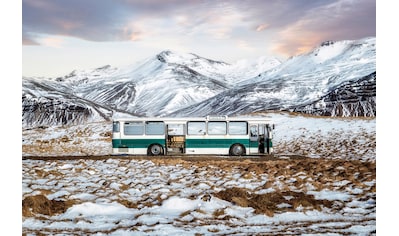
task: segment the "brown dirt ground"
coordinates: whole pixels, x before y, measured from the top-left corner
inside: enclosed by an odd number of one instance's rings
[[[74,205],[74,201],[51,200],[47,199],[47,197],[43,195],[37,195],[33,196],[28,196],[22,200],[22,215],[25,217],[33,216],[37,214],[48,215],[50,216],[63,213],[70,207]]]

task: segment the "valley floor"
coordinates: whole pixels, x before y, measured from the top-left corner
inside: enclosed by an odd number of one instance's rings
[[[275,125],[273,141],[274,151],[275,155],[297,155],[320,158],[375,161],[376,155],[376,118],[342,118],[318,117],[280,112],[282,113],[260,113],[255,115],[258,117],[263,117],[272,121]],[[111,140],[112,122],[98,122],[81,125],[77,125],[53,127],[42,127],[22,130],[22,156],[68,156],[72,155],[81,156],[87,156],[110,155],[112,151],[111,146]]]
[[[24,235],[79,235],[84,234],[107,235],[251,235],[283,235],[313,234],[348,235],[376,235],[376,140],[375,119],[357,118],[329,118],[294,115],[287,113],[259,114],[272,119],[276,125],[274,140],[275,157],[243,157],[231,158],[226,156],[178,157],[123,157],[111,156],[111,122],[94,123],[83,126],[55,127],[45,127],[22,130],[22,142],[22,227]]]

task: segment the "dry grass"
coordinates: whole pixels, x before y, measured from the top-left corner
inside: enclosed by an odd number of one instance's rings
[[[121,204],[128,208],[133,208],[137,209],[138,208],[138,204],[125,199],[118,199],[117,201]]]

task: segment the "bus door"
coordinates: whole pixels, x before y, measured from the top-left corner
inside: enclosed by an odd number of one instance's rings
[[[259,124],[259,135],[258,142],[259,152],[260,154],[264,154],[266,149],[265,146],[266,130],[267,132],[266,127],[266,125],[264,124]]]
[[[254,154],[265,153],[265,131],[266,127],[265,124],[251,124],[250,127],[250,151],[249,149],[250,154]]]
[[[185,123],[172,123],[166,125],[167,132],[165,132],[166,134],[166,145],[167,153],[170,154],[178,154],[185,153]]]
[[[266,125],[265,143],[265,152],[268,154],[272,154],[273,152],[273,146],[272,141],[273,135],[272,131],[274,128],[274,124],[272,125]]]
[[[258,125],[256,124],[251,124],[250,127],[250,132],[249,149],[249,153],[252,154],[258,153],[258,140],[259,136],[258,129]]]

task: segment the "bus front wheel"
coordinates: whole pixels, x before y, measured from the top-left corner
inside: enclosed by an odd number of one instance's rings
[[[161,145],[157,144],[152,144],[148,149],[148,155],[155,156],[164,154],[163,153],[163,149]]]
[[[245,148],[240,144],[235,144],[231,146],[230,151],[230,155],[236,156],[240,156],[245,154]]]

